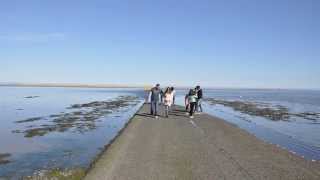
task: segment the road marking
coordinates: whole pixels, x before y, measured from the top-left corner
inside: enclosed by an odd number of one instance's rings
[[[202,134],[204,134],[204,131],[192,120],[188,121],[196,128],[199,129]]]

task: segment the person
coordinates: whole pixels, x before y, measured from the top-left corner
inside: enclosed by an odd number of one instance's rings
[[[160,93],[161,100],[160,103],[163,104],[164,94],[163,90],[161,88]]]
[[[197,102],[197,94],[195,90],[193,89],[190,90],[190,95],[188,97],[188,101],[190,105],[190,109],[189,114],[190,118],[194,118],[194,116],[193,116]]]
[[[165,112],[165,116],[168,117],[169,115],[169,110],[173,102],[173,91],[172,93],[171,88],[168,87],[165,92],[164,95],[164,100]]]
[[[149,96],[150,96],[151,109],[151,113],[150,114],[155,116],[155,118],[158,118],[158,108],[160,97],[160,84],[156,84],[156,86],[151,89],[150,92]]]
[[[203,112],[202,106],[201,102],[202,104],[203,92],[200,86],[196,86],[195,91],[196,89],[197,96],[197,100],[196,109],[194,109],[198,112]]]
[[[173,100],[172,104],[175,105],[175,101],[176,91],[174,87],[171,87],[172,97],[173,95]]]
[[[192,90],[190,90],[185,96],[185,104],[186,114],[189,114],[189,110],[190,104],[188,100],[188,99],[192,92]]]

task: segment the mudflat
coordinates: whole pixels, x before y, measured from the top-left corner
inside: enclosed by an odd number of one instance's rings
[[[233,180],[268,179],[272,180],[283,179],[293,180],[296,179],[316,180],[320,179],[320,163],[306,160],[274,145],[262,141],[243,130],[218,118],[205,114],[196,115],[194,119],[190,119],[185,113],[182,106],[174,106],[168,118],[162,117],[156,119],[149,115],[149,104],[145,104],[141,109],[133,118],[125,129],[100,157],[92,167],[84,179],[89,180],[144,180],[180,179],[183,180],[193,179],[198,180],[228,179]]]

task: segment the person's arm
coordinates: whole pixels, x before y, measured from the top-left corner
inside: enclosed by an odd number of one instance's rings
[[[203,89],[199,90],[199,94],[200,98],[203,98],[203,90],[201,90]]]
[[[151,102],[152,91],[150,89],[150,91],[147,98],[147,102]]]

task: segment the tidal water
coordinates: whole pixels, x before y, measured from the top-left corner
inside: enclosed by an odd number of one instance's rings
[[[140,89],[74,88],[51,88],[29,87],[0,87],[0,170],[0,177],[8,177],[12,179],[18,179],[22,176],[26,176],[43,169],[88,167],[92,161],[117,134],[141,106],[146,96],[145,92]],[[219,104],[213,104],[208,101],[203,102],[204,111],[208,113],[221,118],[230,123],[234,124],[259,138],[269,143],[275,144],[309,160],[320,160],[320,118],[316,114],[320,114],[320,91],[306,90],[263,90],[241,89],[204,89],[204,97],[208,99],[212,98],[223,101],[251,102],[263,106],[267,106],[271,108],[280,106],[286,108],[289,113],[300,115],[306,113],[316,115],[311,117],[307,116],[293,116],[283,120],[273,120],[265,117],[246,113],[250,111],[240,111],[232,107]],[[177,104],[184,105],[184,96],[188,90],[177,90]]]
[[[0,177],[6,177],[12,179],[18,179],[22,176],[32,175],[36,171],[44,169],[63,168],[85,168],[89,166],[91,162],[103,149],[106,144],[116,136],[119,131],[134,114],[142,104],[144,93],[142,90],[132,89],[101,89],[79,88],[45,88],[23,87],[0,87],[0,154]],[[119,104],[119,97],[135,97],[135,100],[127,98],[128,104]],[[74,104],[82,105],[85,107],[69,108]],[[110,107],[108,112],[100,110],[106,106]],[[106,102],[105,104],[97,103],[102,101]]]
[[[252,103],[263,106],[267,106],[272,109],[280,106],[287,109],[289,113],[295,114],[295,116],[291,116],[287,119],[272,120],[263,116],[255,115],[238,110],[238,111],[231,107],[219,104],[215,104],[213,105],[207,101],[203,102],[204,111],[210,114],[223,119],[228,122],[232,123],[254,135],[258,138],[270,143],[275,144],[293,153],[303,157],[309,160],[320,160],[320,91],[314,90],[264,90],[242,89],[208,89],[204,91],[204,98],[212,98],[228,102],[238,101],[236,102]],[[186,93],[185,89],[178,91],[179,98],[178,102],[183,105],[183,97]],[[305,116],[305,114],[310,114],[315,116]]]

